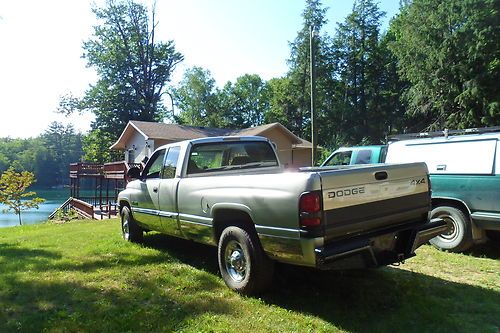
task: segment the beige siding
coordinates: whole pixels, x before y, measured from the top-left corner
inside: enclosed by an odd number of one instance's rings
[[[294,149],[290,138],[277,128],[273,128],[263,133],[262,136],[266,137],[277,145],[278,156],[282,164],[287,168],[297,168],[311,165],[311,149]]]
[[[311,166],[311,164],[312,154],[311,149],[303,148],[301,149],[294,149],[293,154],[293,159],[294,163],[293,164],[295,168],[302,167]]]
[[[292,163],[292,145],[290,141],[282,132],[275,129],[271,129],[262,134],[262,135],[270,140],[276,144],[278,156],[282,165],[286,167],[290,167]]]

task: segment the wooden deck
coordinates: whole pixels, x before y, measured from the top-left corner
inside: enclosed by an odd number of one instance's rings
[[[141,167],[140,163],[127,163],[123,161],[102,164],[88,163],[74,163],[70,164],[69,172],[70,184],[70,198],[48,217],[53,218],[58,210],[66,212],[70,209],[74,210],[80,215],[88,218],[97,219],[102,219],[114,217],[118,215],[117,202],[118,193],[125,188],[127,181],[126,175],[128,170],[132,167]],[[89,195],[88,191],[84,194],[82,190],[82,182],[89,182],[93,182],[93,194]]]

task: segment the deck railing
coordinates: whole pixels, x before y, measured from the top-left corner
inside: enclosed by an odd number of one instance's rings
[[[70,178],[77,178],[78,176],[89,177],[101,176],[103,173],[103,165],[101,164],[87,163],[71,163],[70,166]]]
[[[118,162],[114,162],[102,164],[88,163],[74,163],[70,164],[71,196],[87,206],[92,206],[94,216],[100,214],[109,217],[118,213],[116,203],[118,192],[122,190],[127,183],[126,175],[128,170],[133,167],[143,168],[140,163],[127,163],[123,161]],[[94,184],[93,194],[89,194],[89,191],[81,191],[80,184],[83,179],[91,179]],[[78,208],[85,212],[82,207]]]

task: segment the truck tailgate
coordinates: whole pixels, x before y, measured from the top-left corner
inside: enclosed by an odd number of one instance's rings
[[[338,170],[332,170],[320,172],[322,187],[325,235],[325,241],[350,237],[354,235],[366,233],[403,223],[426,221],[430,205],[430,197],[426,163],[411,163],[409,164],[384,164],[377,166],[360,167]]]

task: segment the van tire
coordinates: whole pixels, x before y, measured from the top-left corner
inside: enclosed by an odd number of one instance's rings
[[[470,218],[461,209],[451,206],[446,206],[444,205],[435,207],[431,212],[431,218],[443,218],[450,227],[450,232],[442,234],[433,238],[429,241],[432,245],[440,250],[455,252],[462,252],[468,249],[473,245],[472,228]]]
[[[130,211],[129,207],[126,206],[121,209],[121,219],[122,235],[125,240],[131,242],[139,243],[143,241],[143,237],[144,233],[142,228],[137,224]]]
[[[265,254],[255,233],[236,226],[229,226],[223,230],[218,245],[218,262],[222,278],[228,287],[241,294],[248,295],[252,295],[257,294],[267,289],[272,282],[274,270],[274,262]]]

